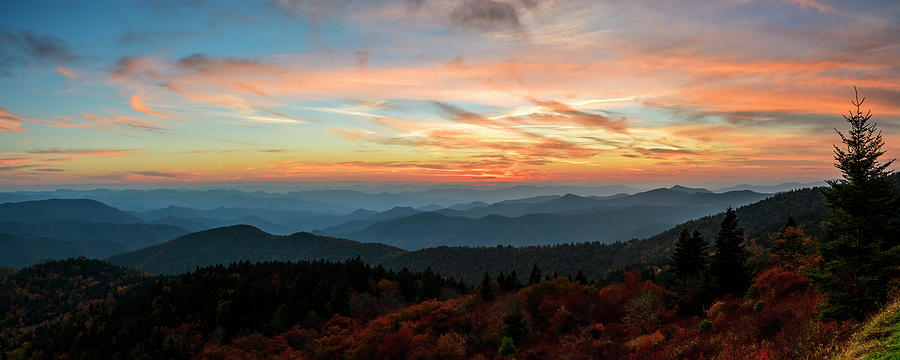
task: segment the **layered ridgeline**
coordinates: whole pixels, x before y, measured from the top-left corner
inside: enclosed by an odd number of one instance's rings
[[[17,268],[26,266],[47,260],[75,257],[103,258],[110,255],[128,251],[128,248],[121,244],[107,241],[64,241],[46,237],[32,238],[24,238],[8,234],[0,233],[0,264]]]
[[[546,273],[557,272],[564,275],[573,275],[581,270],[594,279],[606,276],[609,272],[641,264],[662,264],[667,261],[673,243],[682,229],[699,230],[709,242],[722,219],[720,214],[686,222],[649,238],[609,244],[593,242],[547,246],[435,247],[411,252],[381,244],[365,243],[303,233],[286,236],[274,236],[248,226],[237,226],[192,234],[152,247],[111,257],[111,262],[159,273],[171,274],[191,270],[197,266],[228,263],[239,261],[339,259],[361,256],[367,262],[397,269],[406,267],[415,270],[431,269],[441,274],[473,281],[478,279],[486,272],[493,273],[515,270],[521,275],[527,274],[533,265],[537,265]],[[763,246],[770,244],[770,235],[780,230],[787,218],[793,216],[810,234],[820,234],[819,224],[827,213],[820,190],[816,188],[783,193],[737,209],[741,226],[746,227],[749,238]],[[559,242],[570,242],[560,238]]]
[[[163,242],[188,233],[185,229],[171,225],[149,224],[134,216],[94,200],[78,199],[54,199],[0,204],[0,235],[0,266],[25,266],[41,260],[83,256],[101,258]]]
[[[0,200],[55,196],[63,197],[80,196],[97,200],[127,212],[132,217],[127,223],[143,222],[176,226],[192,232],[239,224],[251,225],[272,234],[285,235],[301,231],[370,242],[381,242],[411,250],[442,245],[463,245],[486,246],[510,243],[517,246],[554,244],[557,237],[570,241],[615,241],[648,236],[689,219],[716,213],[726,206],[739,206],[760,200],[767,195],[748,191],[714,192],[677,186],[672,188],[638,192],[633,189],[617,187],[591,188],[563,187],[516,187],[491,191],[466,189],[370,194],[347,190],[325,190],[285,193],[246,192],[226,190],[193,191],[183,190],[113,190],[0,193]],[[546,222],[548,230],[567,231],[554,236],[539,232],[516,233],[514,229],[535,221]],[[406,219],[428,211],[442,216],[429,215]],[[629,190],[633,195],[624,193],[608,194],[613,190]],[[520,217],[550,214],[555,216]],[[477,195],[479,200],[466,202]],[[455,199],[443,198],[455,194]],[[611,219],[597,222],[597,218]]]
[[[694,189],[677,186],[670,189],[658,189],[631,195],[623,194],[605,197],[585,197],[569,194],[562,196],[546,196],[506,201],[464,210],[444,209],[410,215],[360,220],[321,230],[316,233],[362,241],[383,243],[410,250],[442,246],[494,246],[499,245],[526,246],[598,241],[607,243],[651,236],[687,220],[716,213],[729,206],[735,207],[761,200],[770,195],[746,191],[736,191],[718,194],[704,189]]]
[[[551,194],[573,193],[586,196],[603,196],[621,193],[637,193],[639,189],[615,185],[586,187],[572,186],[541,186],[521,185],[508,187],[472,188],[432,188],[412,189],[406,185],[401,187],[370,188],[365,191],[347,190],[303,190],[284,193],[260,191],[164,189],[148,190],[113,190],[109,189],[83,190],[28,191],[0,193],[0,202],[16,202],[51,199],[93,199],[120,209],[142,212],[173,206],[200,209],[228,208],[265,209],[276,211],[304,211],[310,213],[329,213],[338,214],[351,212],[355,209],[370,209],[381,211],[397,206],[418,208],[435,205],[441,208],[457,204],[481,201],[490,203],[511,199]]]

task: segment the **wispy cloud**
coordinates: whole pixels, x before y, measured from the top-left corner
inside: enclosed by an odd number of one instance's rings
[[[143,103],[140,94],[136,94],[131,96],[130,103],[132,108],[138,111],[154,116],[162,118],[168,118],[168,115],[152,110],[146,107]]]
[[[23,132],[27,130],[19,128],[23,121],[28,121],[27,119],[21,116],[13,114],[8,111],[4,108],[0,106],[0,132]]]
[[[24,66],[31,63],[50,64],[66,63],[79,57],[65,41],[57,37],[42,35],[29,31],[10,32],[0,29],[0,75],[11,76],[14,67]]]
[[[65,77],[69,79],[77,79],[77,75],[76,74],[73,70],[65,68],[61,66],[57,66],[55,70]]]
[[[157,132],[163,130],[162,128],[154,125],[144,120],[125,116],[104,117],[88,114],[82,114],[81,116],[86,119],[94,121],[98,123],[120,127],[122,127],[133,130],[152,132]]]
[[[87,156],[123,157],[136,155],[138,152],[134,150],[122,149],[70,149],[53,148],[49,149],[37,149],[29,151],[27,153],[42,155]]]

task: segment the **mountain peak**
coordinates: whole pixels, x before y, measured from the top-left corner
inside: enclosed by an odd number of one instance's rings
[[[582,197],[571,193],[567,193],[560,198],[562,199],[578,199],[582,198]]]
[[[670,188],[670,190],[687,193],[713,193],[709,190],[704,188],[694,188],[686,187],[679,185],[675,185]]]

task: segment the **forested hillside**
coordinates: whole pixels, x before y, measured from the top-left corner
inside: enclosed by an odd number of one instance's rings
[[[8,234],[0,233],[0,265],[19,268],[31,265],[41,261],[79,256],[95,258],[103,258],[129,250],[121,244],[105,241],[90,240],[82,241],[64,241],[42,237],[21,237]]]
[[[197,267],[225,264],[241,261],[280,261],[323,260],[338,261],[359,257],[368,263],[381,264],[404,250],[380,244],[361,243],[348,240],[317,236],[307,233],[297,233],[286,236],[272,235],[245,224],[194,233],[160,244],[143,249],[114,256],[108,259],[111,263],[134,267],[160,274],[176,274],[190,271]]]
[[[613,358],[682,359],[686,358],[767,359],[826,358],[837,351],[850,328],[816,319],[819,296],[800,272],[774,267],[758,275],[745,297],[729,297],[711,302],[699,316],[678,316],[678,299],[670,284],[642,279],[639,273],[629,273],[622,281],[599,287],[552,276],[524,286],[512,278],[486,279],[476,292],[433,273],[390,272],[355,260],[342,263],[248,263],[202,268],[192,274],[173,277],[153,277],[93,260],[65,260],[28,268],[0,280],[0,309],[6,313],[0,345],[6,358],[96,358],[119,359],[142,358],[192,359],[482,359]],[[25,308],[43,310],[35,315],[18,310]]]
[[[242,263],[200,269],[190,274],[173,277],[155,277],[95,260],[71,259],[30,267],[0,279],[0,310],[4,314],[0,339],[0,356],[16,359],[21,357],[50,358],[66,355],[74,359],[128,359],[145,356],[153,358],[186,359],[199,353],[208,341],[228,343],[235,338],[252,334],[277,335],[296,326],[318,330],[333,316],[345,316],[361,320],[369,319],[424,300],[454,298],[467,289],[452,280],[441,277],[432,272],[414,273],[406,271],[395,272],[369,266],[357,259],[341,263],[312,262],[288,263],[270,262],[254,264]]]

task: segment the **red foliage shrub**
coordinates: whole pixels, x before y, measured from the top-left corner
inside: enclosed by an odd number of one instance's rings
[[[759,274],[753,284],[757,290],[757,296],[761,299],[768,301],[774,299],[779,299],[784,297],[809,288],[809,282],[807,277],[802,273],[795,271],[790,271],[780,266],[776,266],[766,270]]]

